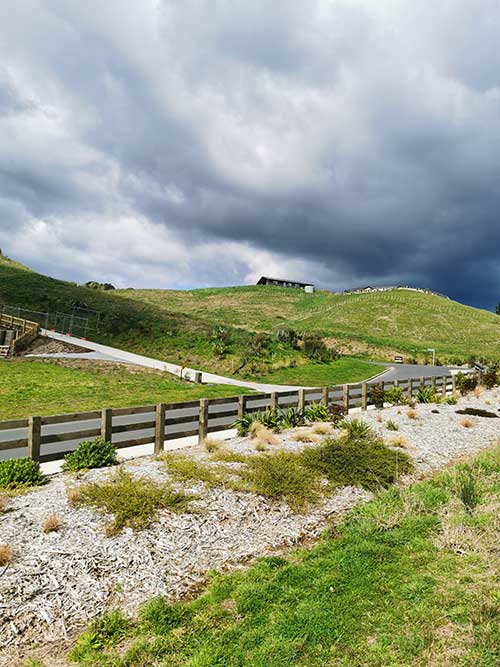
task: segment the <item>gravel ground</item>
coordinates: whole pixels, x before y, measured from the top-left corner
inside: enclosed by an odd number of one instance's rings
[[[370,493],[351,487],[343,488],[303,514],[296,514],[283,502],[272,501],[259,496],[219,488],[209,489],[198,483],[182,486],[185,490],[200,494],[201,498],[192,504],[202,511],[178,515],[166,511],[161,513],[158,522],[146,530],[136,533],[126,528],[119,536],[104,537],[106,518],[89,509],[72,507],[67,503],[66,489],[86,481],[104,479],[115,472],[109,468],[82,473],[77,478],[62,474],[55,475],[48,484],[39,490],[12,498],[6,512],[0,514],[0,543],[10,544],[14,551],[13,563],[0,570],[0,645],[5,647],[0,654],[0,665],[14,665],[12,656],[32,641],[57,642],[70,636],[91,618],[115,605],[132,615],[143,601],[159,594],[176,598],[201,584],[209,570],[241,566],[257,556],[274,552],[320,535],[328,519],[335,519],[358,503],[370,499]],[[492,389],[479,396],[460,399],[457,405],[417,405],[417,419],[409,419],[406,407],[392,407],[379,411],[369,411],[363,417],[386,439],[402,435],[406,441],[404,448],[416,460],[417,476],[425,475],[459,457],[486,447],[495,439],[500,439],[500,419],[470,417],[473,424],[469,429],[460,424],[465,416],[456,414],[458,408],[474,407],[498,412],[500,391]],[[122,464],[132,474],[163,482],[169,479],[162,462],[150,456]],[[233,438],[224,445],[237,452],[256,452],[249,438]],[[59,532],[44,534],[41,527],[45,518],[54,512],[63,520]],[[308,446],[293,440],[293,431],[280,435],[281,443],[271,448],[298,449]],[[207,459],[207,454],[198,447],[183,450],[196,458]],[[387,430],[388,419],[398,424],[398,433]]]

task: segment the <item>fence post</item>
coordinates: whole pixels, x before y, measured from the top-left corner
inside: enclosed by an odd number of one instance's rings
[[[367,384],[362,382],[361,387],[361,410],[366,412],[367,408]]]
[[[35,461],[39,461],[40,459],[41,424],[41,416],[30,416],[28,422],[28,432],[27,436],[28,444],[28,457]]]
[[[446,398],[447,394],[447,378],[446,376],[442,376],[442,394],[443,398]]]
[[[327,387],[323,387],[322,392],[322,397],[321,402],[324,406],[328,406],[329,390],[329,388]]]
[[[155,423],[155,434],[154,453],[158,454],[164,449],[165,431],[165,419],[166,407],[165,403],[159,403],[156,408]]]
[[[239,420],[240,419],[244,416],[246,409],[246,401],[247,397],[244,395],[240,395],[238,398],[238,412],[237,416]]]
[[[208,430],[208,399],[200,399],[199,414],[199,445],[203,442],[207,436]]]
[[[305,408],[305,390],[303,389],[299,389],[298,392],[298,406],[297,406],[299,411],[303,411]]]
[[[111,442],[112,438],[112,408],[103,408],[101,414],[101,435],[102,439],[106,442]]]
[[[273,391],[270,395],[270,408],[274,410],[275,409],[277,409],[278,405],[278,401],[277,392]]]
[[[343,406],[345,414],[347,415],[349,411],[350,405],[350,393],[349,386],[350,385],[347,384],[343,385]]]
[[[393,386],[394,388],[398,388],[399,386],[399,381],[400,380],[396,379],[393,382]]]
[[[452,396],[455,397],[457,392],[456,389],[456,377],[454,374],[452,377]]]
[[[420,377],[420,385],[423,389],[425,386],[425,379],[424,377]]]
[[[410,378],[408,382],[408,393],[409,399],[412,399],[413,395],[413,378]]]
[[[431,381],[431,385],[433,393],[436,394],[436,377],[434,376],[432,376]]]
[[[202,382],[202,373],[198,371],[196,371],[194,375],[194,383],[201,384]]]

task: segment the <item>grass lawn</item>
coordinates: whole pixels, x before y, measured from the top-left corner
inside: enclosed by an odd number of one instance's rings
[[[22,418],[31,415],[47,415],[99,409],[105,407],[122,407],[208,398],[231,396],[252,391],[230,385],[198,385],[181,381],[170,375],[139,368],[130,369],[125,366],[76,361],[63,365],[51,362],[18,360],[0,362],[0,419]]]
[[[268,383],[313,386],[324,386],[363,381],[385,370],[383,366],[376,366],[359,359],[346,357],[342,357],[335,361],[328,363],[311,363],[280,369],[259,377],[258,381]]]
[[[498,574],[500,567],[500,446],[478,456],[468,470],[461,465],[409,487],[390,489],[351,513],[313,548],[296,550],[284,556],[265,557],[247,570],[213,576],[205,594],[184,603],[170,604],[159,597],[144,605],[137,621],[129,621],[116,612],[97,621],[79,640],[71,657],[83,665],[130,667],[294,667],[403,667],[456,666],[497,667],[500,659],[500,592]]]

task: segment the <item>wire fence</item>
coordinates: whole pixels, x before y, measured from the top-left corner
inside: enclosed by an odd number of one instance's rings
[[[0,313],[2,313],[38,323],[43,328],[73,335],[82,338],[86,338],[90,332],[98,332],[102,314],[98,311],[77,307],[73,308],[72,313],[66,313],[58,311],[51,311],[45,312],[27,309],[8,305],[4,305],[0,307]]]

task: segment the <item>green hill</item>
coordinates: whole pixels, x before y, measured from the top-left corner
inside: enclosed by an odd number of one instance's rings
[[[323,290],[311,295],[300,290],[263,286],[241,287],[184,291],[158,290],[135,290],[126,292],[131,298],[169,312],[185,313],[211,324],[224,323],[254,331],[273,331],[288,326],[302,332],[316,332],[335,341],[341,346],[364,348],[377,356],[384,356],[392,352],[400,352],[407,355],[422,358],[427,348],[433,347],[443,360],[454,358],[464,360],[471,356],[490,358],[500,358],[500,317],[491,312],[474,308],[434,294],[402,289],[362,294],[334,294]]]
[[[99,330],[87,333],[91,339],[178,363],[231,375],[264,378],[270,382],[302,382],[306,384],[355,381],[372,374],[372,369],[358,358],[353,360],[349,356],[389,359],[396,353],[423,359],[426,348],[434,347],[442,361],[465,361],[469,357],[496,359],[500,356],[500,317],[490,312],[473,308],[436,295],[401,289],[365,294],[334,294],[323,290],[311,295],[299,290],[274,287],[252,286],[182,291],[162,290],[125,290],[101,291],[44,276],[0,256],[0,302],[38,311],[70,313],[76,308],[97,310],[100,314]],[[311,364],[300,350],[286,343],[277,341],[276,334],[279,329],[293,329],[301,333],[317,333],[326,338],[346,356],[333,364]],[[227,329],[228,342],[223,354],[215,355],[213,334],[216,326]],[[259,347],[259,334],[266,334],[264,349],[258,352],[255,363],[241,365],[249,350]]]

